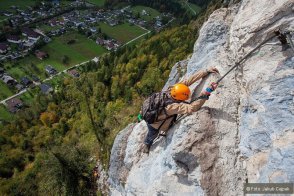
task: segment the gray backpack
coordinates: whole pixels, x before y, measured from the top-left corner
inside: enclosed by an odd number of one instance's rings
[[[163,91],[161,92],[154,93],[150,96],[144,101],[141,109],[141,113],[142,117],[148,124],[152,124],[156,122],[158,119],[159,114],[163,111],[164,111],[167,117],[166,119],[171,117],[167,115],[165,107],[170,104],[174,103],[178,103],[180,101],[177,101],[171,98],[168,91]]]

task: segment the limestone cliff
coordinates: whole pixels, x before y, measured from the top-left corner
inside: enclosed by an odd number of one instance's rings
[[[291,48],[281,52],[282,47],[278,39],[274,37],[261,46],[254,52],[235,70],[226,77],[201,110],[185,117],[170,129],[166,138],[161,138],[154,143],[148,156],[142,152],[142,144],[147,131],[146,123],[131,124],[119,133],[113,145],[109,173],[110,195],[242,195],[243,183],[248,182],[294,182],[294,56]],[[216,66],[222,75],[239,60],[261,43],[271,37],[275,29],[294,30],[294,2],[290,0],[244,0],[236,4],[215,11],[201,29],[199,37],[195,45],[193,54],[190,59],[177,63],[174,67],[165,88],[179,80],[181,76],[188,77],[198,70],[212,66]],[[196,94],[211,81],[220,76],[211,76],[200,83],[195,84]]]

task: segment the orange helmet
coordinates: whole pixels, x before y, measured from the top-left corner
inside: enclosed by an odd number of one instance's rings
[[[179,100],[183,101],[189,99],[190,94],[190,90],[188,86],[187,86],[183,84],[180,83],[176,84],[172,87],[170,92],[172,97],[177,100]]]

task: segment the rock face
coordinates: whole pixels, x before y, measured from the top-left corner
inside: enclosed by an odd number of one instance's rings
[[[166,138],[162,137],[155,141],[148,156],[142,152],[144,138],[147,132],[147,128],[144,122],[130,125],[117,136],[112,151],[109,175],[110,191],[112,195],[243,195],[243,182],[294,182],[294,52],[290,48],[281,52],[282,46],[276,37],[271,38],[275,29],[290,30],[294,29],[294,2],[290,0],[271,1],[267,0],[244,0],[239,3],[215,11],[201,29],[199,37],[195,45],[192,57],[185,61],[176,64],[165,87],[175,83],[182,77],[188,77],[196,71],[211,66],[216,66],[222,75],[233,65],[262,42],[267,41],[256,50],[235,70],[222,81],[219,87],[211,96],[202,109],[181,119],[169,131]],[[196,94],[211,81],[215,81],[217,76],[210,76],[201,82],[196,84]]]

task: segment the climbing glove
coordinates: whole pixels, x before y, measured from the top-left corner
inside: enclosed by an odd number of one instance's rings
[[[144,119],[143,118],[140,112],[137,117],[137,121],[140,122]]]
[[[212,73],[219,73],[218,69],[214,67],[209,67],[211,68],[206,69],[207,74]]]
[[[209,87],[208,87],[202,92],[201,93],[200,97],[201,96],[202,96],[206,98],[208,100],[211,93],[217,88],[218,84],[214,82],[212,82]]]

